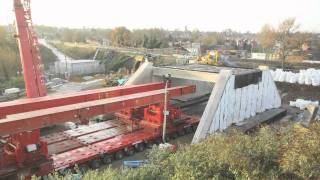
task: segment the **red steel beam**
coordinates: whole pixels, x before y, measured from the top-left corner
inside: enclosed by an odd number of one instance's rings
[[[80,103],[57,107],[33,111],[19,114],[11,115],[4,119],[0,120],[0,136],[13,134],[45,127],[69,121],[77,121],[80,119],[87,118],[111,112],[114,112],[129,108],[137,107],[152,104],[159,103],[164,101],[164,89],[134,94],[111,98]],[[178,87],[168,88],[169,97],[181,96],[187,94],[194,93],[196,88],[195,86],[180,86]]]
[[[25,99],[17,100],[9,102],[0,103],[0,118],[4,118],[8,115],[15,114],[37,110],[67,105],[84,102],[114,97],[148,91],[161,89],[165,87],[165,83],[151,83],[149,84],[138,85],[128,86],[123,86],[99,89],[67,94],[63,95],[48,96],[44,97]]]

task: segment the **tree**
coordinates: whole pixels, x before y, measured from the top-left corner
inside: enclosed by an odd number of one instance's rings
[[[113,29],[110,35],[111,37],[110,36],[111,41],[114,46],[131,46],[131,41],[132,35],[131,31],[127,29],[124,27],[118,27],[114,29]]]
[[[299,27],[300,26],[296,24],[295,18],[288,18],[279,24],[277,34],[277,40],[279,44],[279,52],[280,58],[282,62],[282,69],[284,69],[284,67],[285,61],[289,53],[292,49],[296,47],[296,41],[294,35],[298,29]]]
[[[276,39],[276,31],[273,27],[268,24],[265,24],[261,29],[261,30],[258,35],[258,39],[260,43],[261,46],[265,52],[270,53],[272,49],[275,45]]]
[[[5,40],[6,32],[5,28],[0,26],[0,39],[1,41]]]
[[[201,35],[200,31],[198,29],[194,29],[191,33],[191,38],[192,42],[196,42],[200,41]]]
[[[9,36],[9,34],[4,27],[0,27],[0,79],[8,81],[10,78],[17,75],[16,73],[21,69],[20,66],[18,55],[19,54],[18,49],[16,42],[16,40],[11,36]]]
[[[145,37],[145,31],[143,30],[134,30],[132,33],[132,45],[135,47],[142,47],[144,45]]]
[[[136,47],[141,47],[153,49],[154,48],[164,48],[168,47],[169,36],[168,38],[167,33],[165,30],[157,28],[153,28],[151,29],[134,30],[132,33],[132,45]]]
[[[212,33],[207,33],[207,34],[201,37],[201,45],[202,45],[204,50],[211,49],[216,45],[224,45],[225,41],[225,38],[223,34],[222,33],[214,32],[210,32]]]
[[[64,42],[72,42],[73,40],[73,34],[72,30],[68,29],[65,29],[62,33],[61,41],[62,40]]]

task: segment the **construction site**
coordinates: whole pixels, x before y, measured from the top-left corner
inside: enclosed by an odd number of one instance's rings
[[[109,44],[104,40],[102,44],[92,46],[93,59],[72,58],[59,42],[38,37],[31,18],[30,0],[13,0],[17,42],[20,55],[25,90],[14,87],[5,90],[0,100],[0,179],[93,179],[92,173],[102,174],[97,179],[122,179],[121,175],[129,172],[134,179],[266,179],[273,177],[277,179],[320,179],[319,149],[320,141],[316,139],[308,144],[310,151],[308,158],[298,160],[295,169],[285,169],[286,166],[272,164],[268,167],[264,167],[263,163],[272,161],[273,153],[272,148],[287,149],[294,149],[296,141],[283,141],[279,131],[285,127],[293,131],[298,128],[299,133],[312,140],[311,133],[318,134],[320,116],[318,110],[320,95],[320,61],[303,61],[288,63],[286,70],[280,68],[282,62],[273,60],[258,60],[264,55],[251,53],[252,58],[242,57],[244,51],[220,50],[210,50],[202,54],[200,46],[195,43],[187,47],[182,45],[177,48],[155,48],[119,47]],[[213,150],[218,146],[225,147],[225,153],[230,153],[230,159],[237,157],[229,150],[228,141],[238,143],[236,150],[245,148],[244,152],[255,157],[251,160],[262,164],[249,166],[248,175],[244,166],[238,167],[225,158],[217,166],[203,163],[206,158],[206,151],[217,154],[224,150]],[[57,60],[48,67],[44,68],[40,45],[50,50]],[[265,143],[259,139],[261,132],[267,132],[264,140],[277,142],[281,145]],[[188,153],[194,158],[189,162],[175,160]],[[307,170],[302,167],[309,157],[313,157],[312,165]],[[169,155],[157,157],[151,153],[160,149]],[[261,167],[267,175],[253,172],[255,167]],[[191,172],[199,167],[199,172],[210,172],[208,176]],[[99,57],[110,57],[117,60],[102,62]],[[253,145],[243,143],[248,137],[257,138],[252,141]],[[114,173],[112,177],[102,177],[106,170]],[[273,175],[274,168],[281,171],[280,175]],[[261,151],[249,149],[258,144]],[[250,160],[238,158],[243,165]],[[144,168],[151,170],[144,174],[139,171]],[[279,160],[275,158],[275,162],[291,160],[289,158]],[[161,171],[162,168],[170,171],[169,175]],[[221,158],[208,155],[208,159]],[[295,153],[300,155],[306,149]],[[179,175],[179,168],[184,172]],[[281,158],[287,157],[280,153]],[[192,147],[196,149],[193,155]]]

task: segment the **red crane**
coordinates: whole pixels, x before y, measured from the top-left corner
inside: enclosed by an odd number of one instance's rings
[[[38,40],[35,32],[33,26],[31,15],[30,2],[32,0],[14,0],[14,9],[16,20],[16,33],[17,31],[16,37],[17,37],[20,54],[21,61],[23,68],[24,77],[26,89],[27,97],[31,98],[44,96],[46,95],[46,91],[44,75],[44,65],[43,65],[39,49]]]

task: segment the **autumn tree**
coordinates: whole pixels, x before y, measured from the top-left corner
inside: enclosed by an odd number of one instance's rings
[[[300,26],[296,24],[296,22],[295,18],[288,18],[279,24],[277,32],[277,41],[279,44],[279,52],[280,58],[282,62],[282,69],[284,69],[284,65],[287,57],[289,54],[289,52],[297,46],[295,36],[294,36],[297,31],[299,27]]]
[[[117,27],[111,31],[110,37],[111,43],[115,46],[131,46],[131,41],[132,35],[131,31],[124,27]]]
[[[276,31],[273,27],[268,24],[267,24],[263,26],[258,34],[258,40],[265,53],[270,53],[272,49],[275,45],[276,41],[276,37],[277,37]]]

